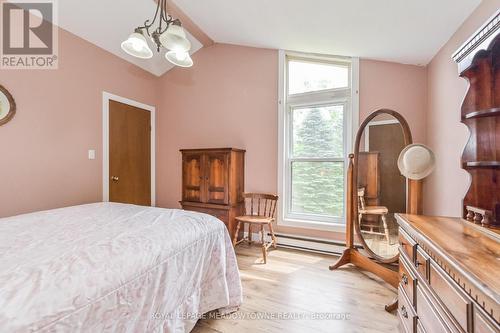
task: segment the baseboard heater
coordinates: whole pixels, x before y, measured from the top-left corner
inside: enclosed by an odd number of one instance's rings
[[[315,252],[333,255],[340,255],[345,250],[346,246],[345,242],[313,238],[302,236],[291,235],[287,234],[275,233],[277,240],[277,245],[281,247]],[[363,248],[359,245],[355,245],[356,248]]]

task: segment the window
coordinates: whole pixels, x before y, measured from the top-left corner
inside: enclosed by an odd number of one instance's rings
[[[280,53],[281,69],[280,87],[282,98],[280,102],[280,182],[279,186],[282,200],[279,223],[293,225],[302,224],[308,227],[314,224],[318,227],[326,227],[344,223],[345,209],[345,186],[347,162],[346,158],[350,148],[352,133],[352,125],[357,119],[353,111],[353,100],[352,96],[353,86],[352,82],[353,72],[353,60],[344,58],[305,57],[302,55]]]

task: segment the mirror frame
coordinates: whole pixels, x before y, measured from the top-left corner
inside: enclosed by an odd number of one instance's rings
[[[387,264],[396,262],[400,256],[397,252],[395,256],[389,258],[383,257],[375,253],[370,249],[362,235],[358,217],[358,203],[357,188],[358,168],[359,150],[362,136],[367,125],[376,117],[382,114],[387,114],[394,117],[399,123],[402,129],[405,143],[405,146],[413,143],[410,128],[404,117],[399,113],[393,110],[387,109],[379,109],[370,114],[362,123],[359,128],[356,137],[354,148],[354,167],[352,186],[353,217],[356,232],[360,241],[362,244],[364,249],[372,258],[381,263]],[[410,198],[409,193],[414,192],[409,189],[410,186],[414,186],[412,182],[406,181],[406,213],[412,212],[410,205]]]
[[[16,112],[16,104],[13,97],[12,96],[6,88],[1,85],[0,86],[0,94],[1,94],[5,95],[8,101],[9,101],[10,107],[9,111],[6,116],[2,119],[0,119],[0,126],[5,124],[9,122],[14,116]]]

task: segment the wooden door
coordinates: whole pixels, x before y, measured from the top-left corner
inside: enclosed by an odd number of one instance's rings
[[[109,185],[109,201],[126,203],[151,206],[151,112],[115,101],[109,101],[109,174],[110,178]]]
[[[204,202],[205,196],[204,194],[205,190],[204,182],[205,184],[205,177],[203,168],[204,160],[204,155],[201,153],[183,153],[183,173],[182,171],[183,178],[183,190],[182,199],[183,201],[198,202]]]
[[[205,169],[206,191],[206,202],[216,204],[229,204],[229,187],[228,189],[229,181],[229,153],[207,153],[206,155]]]
[[[369,135],[369,145],[370,151],[375,151],[379,152],[380,172],[380,204],[388,208],[390,213],[402,213],[406,212],[406,181],[399,171],[397,165],[397,161],[400,153],[405,146],[405,142],[403,132],[399,123],[370,126]]]

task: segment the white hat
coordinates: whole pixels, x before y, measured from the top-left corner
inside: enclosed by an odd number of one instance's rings
[[[412,144],[405,147],[401,152],[398,159],[398,167],[402,175],[410,179],[417,180],[427,177],[433,170],[435,166],[435,155],[428,147],[422,144]]]

